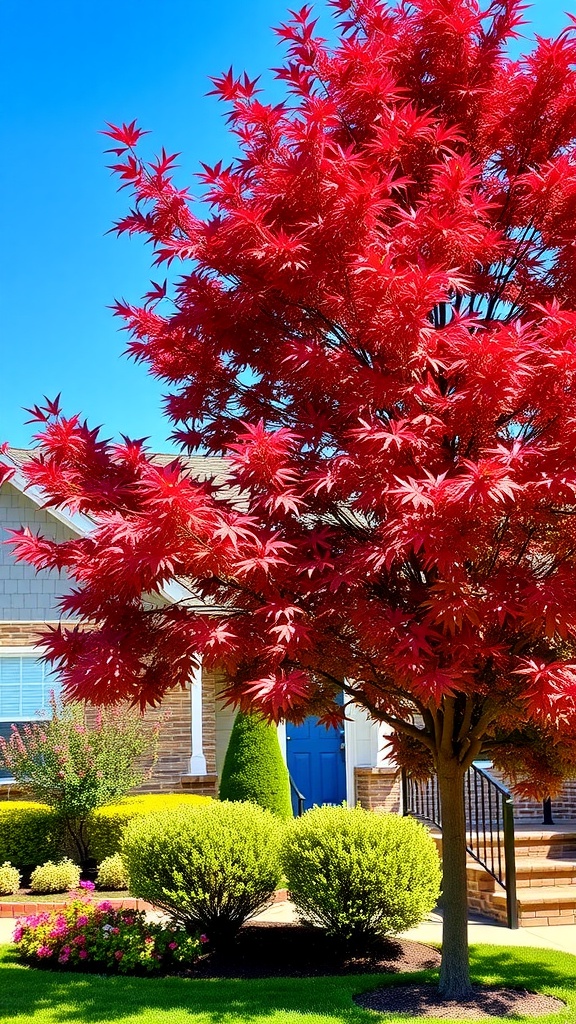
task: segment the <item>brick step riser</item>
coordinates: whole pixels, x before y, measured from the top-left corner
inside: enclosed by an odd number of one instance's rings
[[[576,860],[576,840],[571,842],[544,842],[538,843],[534,841],[524,840],[520,837],[516,837],[515,847],[516,861],[526,858],[547,859],[555,861],[564,859],[571,860]],[[442,855],[442,842],[440,837],[434,837],[436,846],[441,857]],[[492,847],[488,841],[485,848],[488,852]],[[484,852],[484,843],[480,849]],[[498,844],[493,844],[495,850]]]
[[[547,858],[556,860],[567,859],[576,859],[576,843],[544,843],[540,844],[532,843],[523,843],[517,839],[515,845],[516,859],[527,857],[540,858]]]
[[[540,888],[553,886],[561,889],[563,893],[571,886],[575,886],[574,901],[576,906],[576,875],[558,877],[553,874],[524,877],[516,877],[517,890],[526,893]],[[495,879],[486,872],[479,875],[478,871],[468,872],[468,884],[471,891],[479,890],[486,893],[504,891]]]
[[[519,910],[519,925],[524,928],[533,927],[576,925],[576,908],[565,908],[559,909],[552,907],[542,907],[535,911],[525,911]],[[499,906],[495,907],[488,901],[475,901],[472,897],[469,903],[470,909],[499,923],[506,925],[507,921],[506,910]]]
[[[571,886],[576,886],[576,875],[564,876],[538,874],[537,876],[523,877],[517,875],[516,885],[518,889],[526,890],[531,889],[535,889],[550,885],[564,889]]]
[[[518,914],[520,927],[531,927],[551,925],[576,925],[576,887],[572,897],[559,903],[549,896],[543,900],[538,899],[538,886],[525,887],[518,883],[517,890],[519,899]],[[468,870],[468,897],[470,910],[489,917],[506,925],[507,919],[504,892],[491,876],[486,873]],[[568,885],[557,885],[563,896],[567,895]]]

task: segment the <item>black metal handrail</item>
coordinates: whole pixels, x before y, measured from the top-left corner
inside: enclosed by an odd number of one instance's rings
[[[299,790],[291,774],[289,772],[289,778],[290,786],[297,800],[298,805],[298,809],[297,816],[302,816],[304,812],[304,807],[306,798]]]
[[[514,929],[518,927],[514,831],[514,814],[512,794],[505,786],[477,764],[473,764],[464,777],[464,792],[467,838],[467,851],[495,880],[505,890],[506,896],[508,928]],[[442,828],[441,806],[437,776],[423,783],[412,780],[403,770],[402,783],[403,815],[409,814]]]

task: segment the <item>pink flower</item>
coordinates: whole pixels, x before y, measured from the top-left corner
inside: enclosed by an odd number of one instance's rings
[[[79,951],[78,955],[80,959],[87,959],[88,957],[88,952],[83,949]]]
[[[121,950],[116,950],[114,955],[117,960],[119,961],[123,958],[124,954],[125,953]]]
[[[63,964],[67,963],[69,959],[69,954],[66,954],[62,951],[58,959],[58,963]]]
[[[112,927],[111,930],[111,934],[116,935],[117,935],[120,933],[120,929],[117,927]]]
[[[84,914],[83,914],[79,916],[78,917],[76,921],[76,925],[80,927],[84,926],[88,924],[89,920],[88,916]]]
[[[48,945],[43,945],[37,948],[37,956],[40,958],[46,958],[51,956],[53,951]]]
[[[168,947],[170,950],[174,950],[178,948],[178,943],[177,943],[173,941],[168,944]]]
[[[82,880],[79,884],[79,888],[90,891],[95,891],[95,883],[91,881],[87,880],[86,881]]]
[[[84,945],[86,941],[86,937],[83,935],[77,935],[73,940],[73,944],[78,946],[82,946]]]
[[[110,901],[105,900],[101,902],[96,906],[98,910],[107,912],[113,909],[112,905]]]
[[[199,938],[199,941],[204,944],[209,942],[209,938],[206,934],[202,934]]]
[[[13,937],[13,941],[17,943],[21,940],[25,930],[24,925],[18,924],[14,930]]]

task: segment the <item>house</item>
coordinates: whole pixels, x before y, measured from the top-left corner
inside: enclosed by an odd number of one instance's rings
[[[344,729],[324,729],[311,717],[298,727],[285,722],[279,726],[279,740],[296,788],[305,796],[305,807],[317,803],[347,803],[398,810],[400,786],[395,771],[386,758],[386,739],[382,728],[357,707],[348,707]],[[68,591],[69,579],[53,570],[37,574],[28,564],[15,562],[10,546],[0,543],[0,735],[8,735],[12,724],[32,721],[46,714],[49,692],[58,690],[58,677],[43,664],[35,644],[39,633],[46,625],[60,622],[58,599]],[[168,692],[161,710],[170,714],[161,729],[158,760],[151,778],[143,788],[149,791],[216,793],[235,711],[225,706],[219,695],[225,679],[222,674],[200,670],[194,673],[187,689]],[[12,448],[3,458],[14,466],[14,475],[0,487],[0,532],[25,525],[56,539],[70,539],[89,532],[93,525],[86,516],[61,509],[44,508],[44,497],[36,488],[27,488],[20,468],[28,452]],[[223,473],[222,459],[194,457],[187,460],[188,468],[198,479]],[[182,581],[174,580],[163,592],[159,600],[166,603],[195,598]],[[0,797],[14,792],[13,782],[0,772]],[[158,461],[166,462],[173,456],[157,456]],[[157,712],[150,710],[146,714],[153,718]]]
[[[474,804],[470,834],[484,850],[473,852],[467,865],[470,907],[505,922],[511,905],[516,905],[518,921],[523,925],[576,923],[576,781],[568,782],[552,809],[557,826],[543,828],[541,803],[515,800],[517,897],[509,900],[495,874],[494,863],[503,858],[503,835],[492,820],[501,797],[496,797],[487,810],[476,789],[468,797]],[[344,728],[327,730],[310,717],[300,727],[284,722],[278,728],[279,740],[296,788],[305,796],[305,805],[342,802],[374,809],[400,811],[401,803],[399,776],[388,760],[385,730],[357,707],[347,706]],[[28,565],[15,562],[9,546],[0,543],[0,735],[8,735],[12,724],[33,721],[47,712],[49,692],[58,690],[58,676],[46,668],[35,645],[40,630],[60,620],[58,601],[71,585],[65,576],[53,571],[38,574]],[[186,689],[169,691],[160,710],[170,715],[160,728],[159,757],[152,776],[142,788],[146,791],[191,792],[215,796],[235,713],[220,698],[225,675],[200,669],[193,674]],[[90,531],[93,525],[87,517],[60,509],[45,509],[42,492],[27,486],[20,468],[28,453],[13,449],[4,459],[12,462],[15,474],[0,487],[0,541],[4,530],[24,525],[57,539],[71,539]],[[223,460],[199,457],[187,459],[188,469],[198,478],[222,475]],[[194,595],[184,581],[173,580],[156,600],[167,604],[183,599],[194,601]],[[17,786],[0,768],[0,800],[18,796]],[[433,823],[435,800],[431,815],[427,810],[420,816]],[[155,456],[160,461],[168,461],[172,456]],[[151,710],[146,714],[153,718],[158,712]],[[478,833],[480,816],[484,824]]]

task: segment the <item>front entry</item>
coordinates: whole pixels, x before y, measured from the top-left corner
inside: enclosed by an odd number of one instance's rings
[[[344,736],[343,728],[326,728],[322,725],[318,725],[318,718],[310,716],[299,726],[286,723],[287,757],[288,769],[295,785],[305,798],[304,808],[308,809],[314,805],[331,804],[341,804],[346,798],[346,782]],[[297,812],[297,802],[292,794],[295,813]]]

